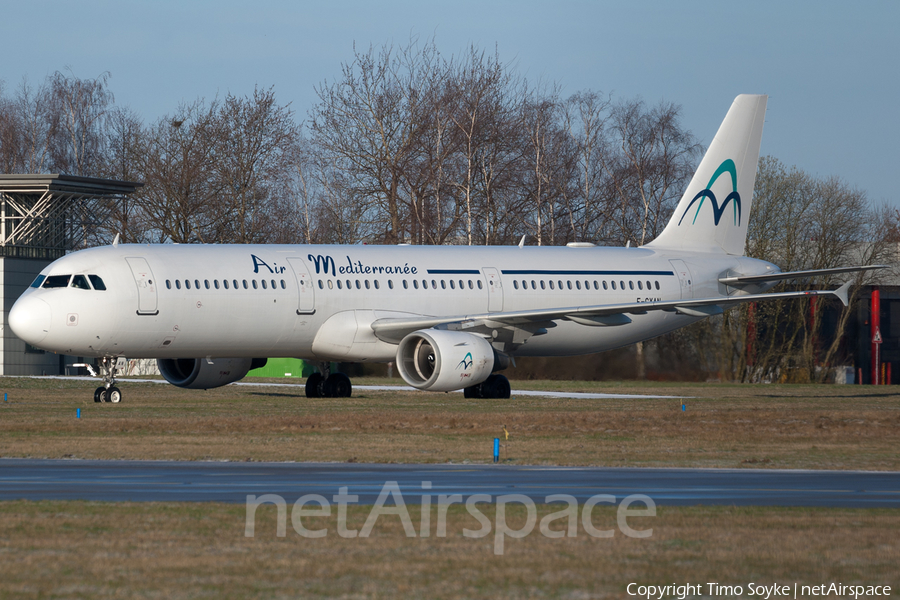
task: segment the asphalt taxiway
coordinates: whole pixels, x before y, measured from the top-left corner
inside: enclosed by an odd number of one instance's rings
[[[652,394],[622,394],[555,391],[511,390],[512,397],[522,396],[582,399],[682,399],[682,396],[676,396]],[[238,381],[227,385],[245,387],[294,388],[299,396],[305,393],[303,384],[296,381],[287,383],[273,383],[249,381]],[[354,385],[353,389],[359,391],[408,391],[414,392],[421,391],[407,385]],[[12,376],[28,379],[58,379],[92,381],[97,381],[95,377],[79,376],[44,375],[46,376]],[[122,377],[118,379],[119,385],[130,383],[144,383],[169,384],[165,379],[149,379],[137,377]],[[464,390],[457,390],[449,393],[462,394]]]
[[[540,503],[551,494],[570,494],[582,502],[597,494],[610,494],[619,499],[630,494],[646,494],[658,505],[814,506],[871,508],[878,507],[900,508],[900,472],[731,469],[600,468],[446,464],[429,465],[395,464],[196,462],[0,459],[0,500],[39,500],[50,499],[107,501],[202,502],[244,503],[248,495],[278,494],[288,501],[313,493],[329,497],[339,493],[341,487],[358,496],[358,504],[373,504],[387,482],[396,482],[407,502],[417,502],[423,494],[490,495],[523,494]]]

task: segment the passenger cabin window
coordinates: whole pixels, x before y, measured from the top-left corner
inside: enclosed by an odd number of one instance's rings
[[[66,275],[53,275],[46,277],[42,287],[46,289],[53,288],[63,288],[68,287],[69,281],[72,276],[68,274]]]
[[[87,278],[83,275],[73,275],[71,282],[71,287],[75,288],[80,289],[90,290],[91,288],[88,283]]]

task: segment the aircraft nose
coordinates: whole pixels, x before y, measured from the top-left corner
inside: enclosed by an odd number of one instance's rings
[[[48,334],[51,323],[51,308],[43,299],[31,297],[19,298],[12,308],[8,316],[8,324],[15,335],[27,343],[37,346]]]

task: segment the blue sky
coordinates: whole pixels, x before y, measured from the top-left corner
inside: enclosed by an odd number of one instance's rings
[[[890,182],[900,156],[896,148],[900,127],[896,106],[900,100],[900,1],[841,2],[825,0],[797,2],[630,1],[626,2],[495,0],[437,2],[404,0],[308,2],[193,0],[47,2],[35,0],[5,4],[0,21],[3,57],[0,61],[0,79],[8,91],[26,77],[34,83],[68,66],[77,77],[91,78],[109,70],[117,104],[129,106],[149,122],[175,110],[180,102],[274,86],[279,102],[292,106],[302,117],[316,101],[314,86],[339,77],[341,64],[352,59],[354,42],[359,48],[433,38],[443,55],[459,54],[470,44],[493,51],[531,81],[558,82],[564,97],[585,88],[611,93],[620,98],[640,97],[652,104],[664,99],[682,105],[683,124],[708,145],[733,98],[740,93],[770,94],[762,152],[819,176],[837,176],[868,192],[870,199],[900,205],[900,198]]]

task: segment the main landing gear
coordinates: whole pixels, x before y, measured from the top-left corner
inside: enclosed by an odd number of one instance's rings
[[[308,377],[305,385],[306,397],[311,398],[316,398],[323,397],[330,398],[351,397],[352,391],[352,385],[348,376],[342,373],[334,373],[328,374],[328,369],[321,369],[327,376],[319,372],[314,373]]]
[[[483,382],[474,386],[471,386],[464,389],[464,398],[505,399],[510,398],[511,390],[509,382],[505,376],[497,374],[492,374]]]
[[[94,402],[98,403],[102,402],[119,403],[122,399],[122,391],[115,384],[116,375],[125,368],[125,359],[122,357],[103,357],[98,364],[99,374],[104,380],[104,385],[97,388],[94,392]],[[74,367],[83,367],[87,368],[91,375],[95,377],[99,375],[90,364],[81,363],[79,364],[73,364]]]

